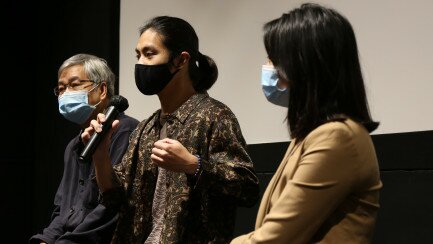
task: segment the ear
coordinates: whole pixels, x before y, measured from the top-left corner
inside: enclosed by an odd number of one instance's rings
[[[288,85],[289,85],[287,81],[280,78],[279,78],[277,82],[277,87],[280,89],[284,89],[288,87]]]
[[[101,85],[100,83],[99,89],[101,93],[100,98],[101,100],[105,100],[107,98],[108,90],[107,84],[104,80],[102,83],[101,81]]]
[[[188,52],[184,51],[182,52],[181,52],[179,56],[175,59],[176,64],[177,63],[176,67],[180,69],[181,68],[185,65],[187,65],[190,59],[190,54]]]

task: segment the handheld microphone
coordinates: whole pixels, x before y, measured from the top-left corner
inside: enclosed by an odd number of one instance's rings
[[[106,109],[104,114],[106,119],[102,124],[101,132],[93,134],[78,158],[84,161],[88,161],[101,141],[106,135],[112,126],[113,121],[117,118],[120,113],[126,110],[129,106],[127,99],[119,95],[111,97],[109,105]]]

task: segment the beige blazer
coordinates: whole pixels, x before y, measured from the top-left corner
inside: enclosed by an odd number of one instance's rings
[[[350,119],[340,122],[329,122],[315,129],[302,141],[291,143],[280,165],[269,184],[263,196],[257,216],[255,230],[248,234],[235,238],[231,243],[366,243],[370,243],[379,206],[379,192],[382,187],[375,150],[369,133],[363,126]]]

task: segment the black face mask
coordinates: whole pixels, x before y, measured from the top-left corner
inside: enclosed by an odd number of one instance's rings
[[[163,90],[173,77],[178,71],[171,73],[169,67],[169,62],[164,64],[155,65],[151,65],[135,64],[135,77],[136,85],[140,92],[146,95],[152,95],[157,94]]]

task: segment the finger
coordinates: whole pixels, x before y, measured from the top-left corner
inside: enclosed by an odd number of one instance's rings
[[[117,128],[120,122],[119,120],[114,120],[112,124],[112,128],[114,129],[118,129]]]
[[[120,121],[118,120],[114,120],[112,124],[112,126],[109,132],[108,131],[108,136],[106,137],[111,138],[113,134],[117,129],[119,125]]]
[[[154,154],[151,154],[150,159],[151,157],[152,162],[158,166],[161,166],[163,163],[163,159]]]
[[[98,120],[91,120],[90,124],[92,128],[93,126],[94,131],[98,133],[102,131],[102,124],[98,121],[100,120],[96,121]]]
[[[85,129],[81,135],[81,139],[84,144],[88,144],[87,143],[90,139],[92,133],[93,135],[93,128],[91,127],[89,127]]]
[[[105,114],[101,113],[100,112],[97,116],[97,118],[98,122],[102,124],[102,123],[106,121]]]
[[[159,149],[166,150],[167,145],[168,144],[163,141],[165,140],[159,140],[154,143],[154,147],[158,148]]]
[[[88,126],[90,127],[85,128],[82,134],[84,136],[87,138],[87,137],[91,138],[90,137],[94,132],[94,130],[92,126]]]
[[[173,139],[167,138],[165,138],[161,140],[163,142],[169,144],[174,144],[178,142],[178,141]]]
[[[153,149],[152,147],[152,154],[161,158],[167,157],[167,152],[164,150],[154,147]]]

